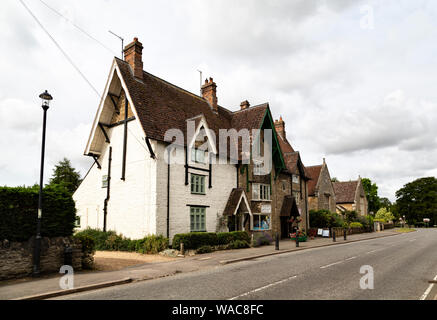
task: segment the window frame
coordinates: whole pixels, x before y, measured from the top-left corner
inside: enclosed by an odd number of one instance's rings
[[[107,188],[108,186],[108,175],[106,174],[104,175],[102,175],[102,183],[101,188]]]
[[[207,150],[203,150],[196,148],[192,147],[194,148],[191,148],[191,161],[196,163],[205,164],[207,163],[206,158],[207,160]],[[198,155],[200,155],[203,154],[202,159],[198,159]]]
[[[206,232],[206,207],[198,206],[190,206],[190,232]]]
[[[271,230],[271,214],[255,213],[253,213],[253,226],[252,230],[255,231],[266,231]],[[261,221],[261,216],[263,216],[267,217],[268,228],[256,227],[255,226],[257,222],[257,220],[258,218],[260,223]]]
[[[206,177],[205,175],[201,175],[193,173],[190,173],[190,188],[191,194],[207,195],[206,194],[206,186],[205,188],[206,182],[205,184]],[[197,188],[197,192],[196,190]]]
[[[257,201],[271,201],[271,188],[270,184],[256,183],[252,183],[252,200]]]

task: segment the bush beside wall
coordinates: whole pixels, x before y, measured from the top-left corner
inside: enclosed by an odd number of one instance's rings
[[[195,250],[203,246],[210,245],[208,246],[228,245],[234,241],[244,241],[250,244],[250,237],[248,233],[244,231],[234,231],[232,232],[224,232],[220,233],[206,232],[195,232],[180,234],[176,234],[173,238],[172,245],[173,249],[179,250],[181,241],[184,245],[184,249],[190,250],[191,249]]]
[[[26,241],[35,236],[38,211],[38,195],[39,191],[38,187],[0,187],[0,240],[6,239],[10,241]],[[66,189],[58,186],[46,186],[43,191],[41,231],[42,236],[51,238],[56,237],[67,237],[72,235],[74,229],[76,214],[75,204],[71,195]]]

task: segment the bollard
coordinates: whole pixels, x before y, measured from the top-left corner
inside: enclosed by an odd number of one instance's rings
[[[279,233],[276,233],[275,238],[275,250],[279,250]]]
[[[180,254],[183,255],[185,254],[184,249],[184,245],[182,241],[180,244]]]
[[[336,242],[336,233],[334,229],[332,229],[332,234],[333,242]]]
[[[296,238],[295,236],[296,242],[296,247],[300,247],[299,246],[298,231],[296,231]]]
[[[345,227],[344,230],[344,240],[347,240],[347,231]]]

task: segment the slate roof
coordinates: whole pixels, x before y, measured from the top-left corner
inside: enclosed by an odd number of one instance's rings
[[[358,181],[349,181],[347,182],[334,182],[333,185],[337,203],[354,203],[355,199],[356,189],[357,189]]]
[[[314,196],[317,183],[321,172],[322,166],[323,165],[315,165],[317,166],[312,166],[306,167],[306,171],[308,176],[310,179],[308,182],[308,195],[310,196]]]
[[[298,166],[300,158],[300,156],[299,152],[295,151],[291,145],[286,138],[282,138],[279,134],[278,136],[278,140],[283,156],[287,171],[290,173],[295,174],[299,174],[299,170]],[[306,167],[305,167],[302,162],[302,165],[305,177],[308,177],[306,170]]]
[[[165,132],[170,128],[179,129],[186,135],[187,125],[186,120],[203,114],[210,129],[214,131],[218,140],[219,134],[219,129],[229,129],[233,128],[238,131],[243,128],[250,130],[260,128],[262,119],[268,107],[268,103],[233,112],[218,105],[218,112],[214,112],[207,101],[203,98],[176,86],[147,72],[143,71],[143,80],[141,81],[135,78],[128,63],[115,57],[115,59],[137,112],[140,122],[147,136],[153,139],[164,141]]]
[[[300,215],[298,210],[296,202],[294,197],[290,195],[285,195],[287,196],[284,196],[283,202],[280,214],[281,217],[289,217],[293,215],[296,216]]]

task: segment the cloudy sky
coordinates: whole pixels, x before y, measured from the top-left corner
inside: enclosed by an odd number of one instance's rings
[[[282,116],[286,123],[287,136],[295,149],[300,151],[305,165],[320,164],[325,156],[332,176],[345,180],[368,177],[378,184],[380,195],[395,200],[394,192],[408,182],[420,177],[437,175],[437,3],[433,0],[392,0],[376,1],[324,0],[256,1],[133,1],[23,0],[97,91],[103,91],[113,56],[120,55],[121,42],[107,31],[112,30],[126,39],[125,45],[136,35],[143,44],[144,69],[194,93],[199,93],[199,68],[205,76],[212,76],[217,84],[219,104],[232,110],[237,110],[241,101],[248,99],[252,105],[268,101],[275,117]],[[84,176],[92,162],[83,153],[92,121],[99,103],[99,96],[80,75],[18,0],[3,0],[0,15],[0,72],[0,185],[30,185],[38,181],[39,174],[42,112],[38,95],[46,88],[54,97],[48,116],[45,177],[49,178],[54,164],[66,156]],[[49,7],[61,13],[66,19],[54,12]]]

